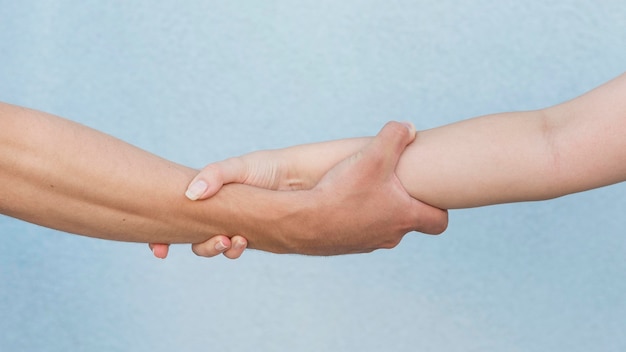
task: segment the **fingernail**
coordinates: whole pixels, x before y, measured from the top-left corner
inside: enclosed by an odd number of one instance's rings
[[[207,183],[202,180],[198,180],[189,186],[185,194],[186,197],[191,200],[197,200],[206,191],[208,187]]]
[[[401,123],[409,130],[411,139],[412,138],[415,138],[417,132],[414,126],[411,122],[405,121]]]
[[[217,251],[222,252],[227,249],[227,247],[222,241],[218,241],[215,245],[215,247],[214,247]]]
[[[414,129],[414,125],[410,122],[406,121],[402,121],[404,122],[400,122],[404,125],[410,130],[413,130]]]
[[[244,247],[245,246],[244,242],[240,240],[236,240],[234,244],[233,243],[233,248],[236,249],[240,249]]]

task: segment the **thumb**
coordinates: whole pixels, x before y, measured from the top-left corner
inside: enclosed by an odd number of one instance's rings
[[[246,168],[244,163],[238,158],[231,158],[214,163],[208,165],[199,172],[190,183],[184,195],[191,200],[207,199],[217,193],[221,188],[225,184],[236,182],[241,182],[245,179],[246,173]]]
[[[416,136],[416,131],[414,126],[409,122],[400,123],[400,122],[391,121],[386,124],[370,143],[367,148],[373,150],[383,159],[383,163],[381,166],[386,170],[390,170],[395,171],[395,168],[402,154],[407,146],[415,140]]]

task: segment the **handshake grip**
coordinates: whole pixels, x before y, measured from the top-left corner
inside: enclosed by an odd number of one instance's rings
[[[406,147],[414,141],[417,134],[411,123],[388,122],[375,137],[336,141],[292,147],[281,150],[255,152],[210,164],[201,170],[188,185],[185,195],[191,201],[200,201],[212,197],[226,184],[239,183],[275,191],[289,191],[295,178],[307,194],[294,192],[294,196],[306,197],[311,208],[302,214],[302,225],[290,224],[291,228],[281,235],[286,238],[283,248],[265,247],[264,241],[255,239],[250,243],[243,236],[216,235],[204,242],[191,245],[193,252],[199,256],[210,257],[222,254],[231,259],[239,258],[247,247],[274,252],[316,255],[334,255],[370,252],[377,249],[395,247],[407,232],[416,231],[431,234],[439,234],[446,229],[448,221],[447,211],[429,206],[411,197],[406,191],[395,173],[396,167]],[[168,252],[168,244],[151,244],[154,256],[165,259]]]

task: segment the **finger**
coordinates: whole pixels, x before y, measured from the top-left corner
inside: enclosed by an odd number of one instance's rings
[[[225,160],[210,164],[203,168],[200,172],[190,183],[184,195],[191,200],[197,200],[206,199],[214,195],[225,184],[236,182],[240,182],[245,179],[246,173],[246,168],[244,163],[238,158],[230,158]]]
[[[240,236],[233,236],[231,239],[231,248],[227,250],[223,253],[227,258],[232,259],[236,259],[240,257],[243,253],[245,250],[247,246],[247,241],[244,237]]]
[[[167,257],[169,250],[169,244],[150,243],[149,246],[152,251],[154,256],[161,259],[165,259]]]
[[[231,248],[231,241],[228,237],[221,235],[215,236],[208,240],[204,242],[200,243],[192,244],[192,250],[196,255],[204,257],[213,257],[222,253],[230,248]]]

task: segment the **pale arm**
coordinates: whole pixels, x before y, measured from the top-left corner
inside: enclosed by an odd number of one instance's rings
[[[479,117],[420,132],[414,142],[406,148],[395,171],[410,195],[427,203],[443,209],[463,208],[511,202],[549,199],[626,180],[626,74],[582,96],[554,107],[534,111],[503,113]],[[210,165],[193,180],[204,180],[211,187],[190,198],[204,199],[215,193],[223,183],[236,182],[274,189],[312,188],[327,170],[368,143],[369,137],[304,145],[271,151],[257,152]]]
[[[623,75],[584,95],[559,105],[539,111],[499,114],[481,117],[421,132],[415,142],[407,148],[398,166],[398,175],[411,195],[431,205],[447,208],[462,208],[502,203],[548,199],[612,184],[626,180],[626,75]]]
[[[480,117],[421,132],[413,143],[407,147],[396,169],[397,176],[410,195],[428,204],[445,209],[473,207],[494,204],[548,199],[612,184],[626,180],[626,73],[619,77],[573,100],[548,108],[536,111],[505,113]],[[364,138],[305,145],[272,151],[254,153],[210,165],[194,178],[189,190],[194,190],[195,181],[211,185],[205,190],[187,195],[194,199],[204,199],[215,193],[223,183],[237,182],[279,189],[287,189],[294,186],[306,189],[313,187],[323,172],[367,143],[369,139]],[[195,248],[206,247],[202,243]]]

